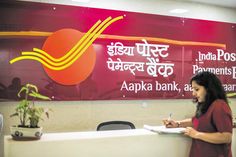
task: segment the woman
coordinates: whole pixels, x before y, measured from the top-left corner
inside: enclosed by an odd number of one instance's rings
[[[194,100],[197,104],[197,107],[195,115],[193,118],[180,121],[168,120],[163,121],[166,127],[186,127],[184,134],[192,138],[192,144],[189,157],[232,157],[231,147],[232,133],[233,126],[232,123],[232,115],[230,107],[229,107],[225,92],[219,79],[213,74],[209,72],[201,72],[193,76],[189,83],[192,85]]]

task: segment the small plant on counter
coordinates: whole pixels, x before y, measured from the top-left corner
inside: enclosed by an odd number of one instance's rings
[[[34,102],[36,99],[43,100],[51,100],[50,98],[39,93],[37,86],[36,86],[32,84],[26,84],[26,85],[22,87],[18,94],[18,97],[22,99],[15,109],[15,113],[14,113],[9,117],[13,117],[17,116],[19,118],[20,122],[21,123],[17,126],[12,126],[14,127],[12,132],[11,133],[13,137],[18,137],[25,136],[21,129],[20,131],[14,129],[21,128],[38,128],[41,130],[37,131],[34,135],[31,136],[35,137],[40,138],[42,134],[41,129],[42,128],[38,126],[39,121],[43,120],[43,115],[45,114],[48,119],[49,117],[49,111],[51,111],[50,109],[36,106]],[[31,135],[26,135],[29,136]]]

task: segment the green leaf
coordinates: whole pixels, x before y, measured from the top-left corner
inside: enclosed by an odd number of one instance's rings
[[[13,113],[15,114],[11,114],[10,117],[18,116],[20,114],[18,113]]]
[[[45,96],[35,92],[36,91],[32,91],[32,93],[28,94],[32,97],[37,98],[44,100],[51,100],[49,97]]]
[[[32,92],[34,89],[37,93],[38,91],[38,90],[37,86],[36,86],[32,84],[26,84],[26,86],[29,90],[30,88]]]
[[[29,91],[29,89],[27,87],[23,86],[20,91],[19,91],[17,95],[19,96],[17,97],[21,97],[21,95],[20,95],[24,90],[27,94]]]

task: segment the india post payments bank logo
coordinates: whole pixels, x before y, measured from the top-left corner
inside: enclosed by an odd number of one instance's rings
[[[96,60],[96,53],[91,45],[96,39],[101,37],[104,30],[113,23],[124,18],[125,16],[119,16],[115,18],[109,17],[103,21],[99,20],[84,34],[77,30],[71,29],[62,29],[55,32],[49,36],[43,45],[42,49],[35,48],[30,52],[25,51],[21,53],[22,55],[11,60],[10,59],[10,64],[14,63],[21,60],[34,60],[39,62],[42,64],[45,71],[50,78],[56,82],[63,85],[74,85],[80,83],[86,79],[92,72],[94,68]],[[227,45],[218,43],[211,43],[191,41],[183,41],[164,38],[150,37],[124,36],[108,35],[104,35],[103,38],[118,39],[133,41],[138,41],[142,40],[161,43],[172,44],[182,46],[204,46],[217,47],[225,49]],[[140,45],[149,46],[153,46],[153,44],[143,43]],[[155,45],[155,48],[159,46],[160,45]]]
[[[92,72],[94,68],[96,60],[96,53],[91,45],[105,29],[113,23],[119,20],[123,19],[123,15],[118,17],[114,18],[109,17],[103,21],[99,20],[84,34],[77,30],[71,29],[62,29],[55,32],[47,38],[43,45],[42,49],[34,48],[32,52],[21,52],[22,55],[11,60],[10,63],[11,64],[21,60],[34,60],[40,62],[43,66],[44,70],[51,79],[60,84],[67,85],[74,85],[79,83],[85,80]]]

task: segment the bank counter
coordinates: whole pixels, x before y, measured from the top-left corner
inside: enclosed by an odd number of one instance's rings
[[[55,157],[108,157],[153,157],[188,157],[189,152],[191,144],[191,139],[180,134],[160,134],[144,129],[134,129],[132,130],[125,130],[103,131],[80,132],[58,133],[50,133],[44,134],[40,140],[32,141],[16,141],[12,140],[11,136],[4,136],[4,157]],[[232,150],[236,152],[235,143],[235,135],[236,131],[234,128],[234,133]],[[233,152],[233,156],[235,157],[235,152]]]

